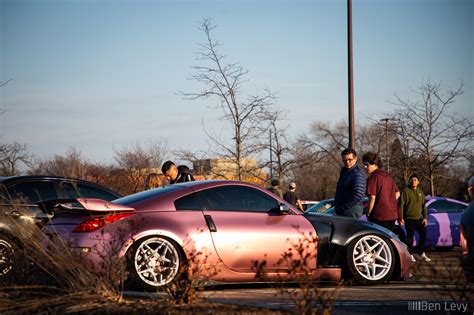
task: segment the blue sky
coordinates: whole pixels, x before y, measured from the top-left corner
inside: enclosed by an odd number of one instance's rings
[[[202,123],[217,131],[223,127],[215,120],[219,113],[211,108],[218,100],[188,101],[177,95],[178,91],[197,92],[202,86],[188,79],[196,62],[197,43],[204,42],[204,34],[197,29],[203,18],[210,18],[217,27],[211,36],[223,44],[219,51],[227,56],[227,62],[238,62],[249,71],[244,94],[257,94],[267,87],[278,96],[277,107],[288,111],[286,124],[290,126],[288,133],[292,138],[304,133],[313,120],[338,121],[347,118],[347,67],[346,0],[185,1],[31,0],[0,0],[0,81],[14,79],[0,89],[1,108],[7,111],[0,116],[0,142],[19,142],[28,144],[32,153],[42,158],[65,153],[71,146],[79,149],[86,158],[99,162],[111,162],[114,155],[114,148],[119,149],[138,141],[166,140],[170,149],[181,147],[196,151],[208,148]],[[455,87],[463,81],[465,94],[458,98],[453,111],[472,118],[474,99],[473,56],[474,0],[353,0],[354,84],[356,122],[361,122],[367,117],[380,116],[395,109],[389,102],[394,100],[395,93],[405,99],[416,99],[410,89],[420,86],[424,80],[440,81],[445,88]]]

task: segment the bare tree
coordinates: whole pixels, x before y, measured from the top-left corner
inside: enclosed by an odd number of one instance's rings
[[[281,184],[287,176],[288,178],[292,166],[296,163],[293,157],[292,146],[288,140],[286,134],[287,126],[280,126],[284,119],[282,118],[286,115],[286,111],[269,108],[265,112],[262,122],[259,127],[259,133],[262,135],[255,144],[255,152],[261,152],[264,157],[260,164],[260,168],[266,167],[270,169],[270,174],[272,178],[278,178]]]
[[[122,171],[127,180],[130,184],[130,189],[125,193],[133,193],[142,190],[144,186],[144,178],[151,172],[156,171],[162,164],[167,153],[167,143],[163,140],[153,142],[149,141],[145,147],[141,143],[136,143],[130,146],[115,150],[116,155],[115,160],[117,164],[117,168]]]
[[[6,84],[12,80],[14,79],[11,78],[5,81],[0,81],[0,87],[2,87],[6,85]],[[0,108],[0,114],[6,113],[4,112],[6,111]]]
[[[12,80],[14,79],[11,78],[5,81],[0,81],[0,87],[2,87],[6,85],[6,84]]]
[[[222,110],[220,119],[231,126],[231,133],[232,145],[218,135],[205,130],[210,139],[218,148],[220,157],[228,160],[235,164],[236,178],[242,180],[245,170],[245,159],[252,155],[250,143],[259,135],[255,132],[265,108],[274,102],[274,95],[266,89],[263,96],[255,95],[244,97],[242,93],[242,86],[248,71],[237,63],[225,63],[225,56],[220,54],[218,50],[221,44],[211,38],[211,31],[215,28],[209,19],[204,19],[200,27],[201,31],[205,34],[206,40],[204,44],[199,44],[200,49],[197,53],[197,61],[204,65],[193,66],[195,73],[189,78],[205,85],[204,89],[196,93],[179,92],[186,99],[191,100],[213,98],[217,98],[220,104],[216,107]]]
[[[297,164],[293,171],[294,180],[298,183],[300,198],[318,200],[329,198],[334,196],[337,180],[341,165],[340,153],[344,149],[347,142],[347,125],[344,121],[333,125],[327,122],[315,121],[310,124],[309,133],[299,137],[295,145],[294,158]]]
[[[85,178],[86,176],[87,167],[89,162],[82,156],[82,152],[77,149],[78,148],[70,147],[64,156],[58,155],[54,155],[52,158],[38,161],[29,171],[30,174],[37,174],[48,175],[61,176],[75,178]]]
[[[398,120],[398,127],[396,131],[404,143],[410,143],[410,150],[425,161],[422,171],[430,183],[431,195],[435,195],[436,180],[442,166],[465,156],[472,152],[473,134],[473,123],[471,119],[454,114],[450,114],[449,109],[457,97],[463,94],[463,87],[462,83],[455,89],[451,89],[444,93],[440,83],[435,83],[428,81],[414,91],[422,101],[415,101],[405,100],[397,96],[394,104],[400,107],[395,112],[395,116]]]
[[[32,159],[32,155],[28,151],[28,145],[15,142],[11,144],[0,144],[0,176],[14,176],[20,174],[20,169],[21,165],[28,166],[31,164]]]

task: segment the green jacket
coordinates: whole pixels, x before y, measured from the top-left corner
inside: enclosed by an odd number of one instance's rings
[[[425,197],[423,192],[418,187],[415,191],[410,187],[406,187],[401,194],[399,201],[400,216],[404,219],[419,219],[423,212],[423,219],[428,219],[427,209],[425,205]]]

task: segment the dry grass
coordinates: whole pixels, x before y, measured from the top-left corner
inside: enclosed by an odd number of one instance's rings
[[[181,267],[179,281],[168,287],[160,294],[153,294],[140,298],[123,298],[124,283],[127,276],[124,260],[117,257],[119,247],[117,242],[105,244],[103,267],[108,271],[104,273],[96,273],[77,255],[68,250],[68,246],[59,240],[45,247],[44,235],[37,226],[30,221],[19,220],[5,215],[1,210],[0,224],[9,225],[21,249],[24,267],[15,271],[26,277],[15,277],[9,282],[3,282],[0,288],[0,314],[27,314],[36,313],[59,314],[114,314],[118,313],[137,314],[192,314],[196,313],[211,314],[282,314],[277,311],[269,311],[259,308],[213,303],[209,303],[197,296],[197,291],[201,289],[210,275],[217,271],[210,268],[201,269],[208,257],[199,251],[187,253],[188,261]]]

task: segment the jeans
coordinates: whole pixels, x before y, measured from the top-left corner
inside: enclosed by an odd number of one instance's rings
[[[348,209],[344,210],[343,214],[342,215],[347,217],[351,217],[359,220],[363,213],[363,207],[360,203],[359,205],[356,205]]]

